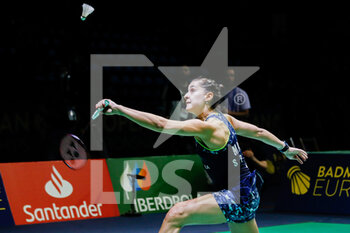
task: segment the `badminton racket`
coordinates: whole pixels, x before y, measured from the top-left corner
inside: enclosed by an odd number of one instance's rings
[[[85,145],[81,139],[77,136],[71,133],[67,133],[61,140],[59,148],[60,154],[63,161],[69,168],[76,170],[81,168],[84,167],[87,161],[88,155],[88,151]],[[90,126],[92,122],[93,121],[98,118],[99,115],[103,112],[107,111],[109,107],[109,101],[105,99],[104,107],[102,108],[98,108],[94,113],[91,118],[89,122],[83,130],[81,135],[84,135],[87,130]]]

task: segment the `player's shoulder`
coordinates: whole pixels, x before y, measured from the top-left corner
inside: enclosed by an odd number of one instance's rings
[[[234,123],[236,119],[232,116],[228,114],[223,114],[225,117],[233,127],[235,123]]]
[[[211,124],[219,125],[222,126],[220,125],[225,125],[225,123],[224,119],[221,118],[223,117],[211,117],[205,121]],[[226,119],[227,119],[227,114],[222,114]]]
[[[232,121],[233,118],[235,118],[230,115],[226,113],[223,113],[223,115],[227,120]]]
[[[234,121],[233,120],[233,116],[229,115],[231,114],[223,113],[224,117],[230,122]]]
[[[198,119],[190,119],[183,122],[188,123],[186,124],[190,125],[197,127],[200,127],[202,129],[207,129],[214,128],[212,122],[210,121],[205,121]]]
[[[226,126],[223,120],[224,119],[222,119],[218,117],[212,117],[208,119],[204,122],[206,122],[216,129],[221,128],[224,126]]]
[[[222,119],[221,121],[220,119],[216,117],[212,117],[210,118],[203,122],[205,122],[211,124],[213,123],[216,124],[222,123]]]

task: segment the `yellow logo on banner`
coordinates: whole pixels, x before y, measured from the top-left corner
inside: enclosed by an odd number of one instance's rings
[[[298,195],[302,195],[306,194],[310,186],[310,177],[301,171],[301,170],[299,166],[294,166],[290,168],[287,173],[287,177],[291,180],[291,187],[292,193]]]

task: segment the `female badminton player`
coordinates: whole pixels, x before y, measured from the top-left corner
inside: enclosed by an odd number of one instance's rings
[[[220,97],[220,85],[213,80],[203,77],[198,77],[189,84],[188,91],[184,97],[187,111],[197,116],[197,118],[184,121],[173,121],[153,114],[135,110],[118,104],[110,100],[110,108],[103,114],[110,115],[121,115],[144,127],[157,132],[163,132],[176,135],[191,136],[195,138],[197,150],[210,177],[217,188],[224,187],[215,192],[190,200],[175,204],[168,212],[163,222],[159,232],[164,233],[173,233],[180,232],[181,228],[186,225],[209,224],[218,224],[227,222],[231,231],[237,233],[258,233],[258,228],[255,219],[255,213],[258,207],[260,199],[256,184],[256,172],[250,172],[246,164],[238,144],[236,135],[242,136],[259,140],[278,149],[285,154],[288,159],[296,160],[301,164],[308,158],[306,152],[297,148],[289,147],[287,143],[280,140],[270,132],[251,124],[240,121],[215,109],[214,105]],[[237,187],[227,188],[227,178],[222,175],[227,167],[228,147],[238,148],[238,154],[240,162],[240,179],[239,183],[240,197],[237,201]],[[101,100],[96,104],[96,108],[103,108],[105,100]]]

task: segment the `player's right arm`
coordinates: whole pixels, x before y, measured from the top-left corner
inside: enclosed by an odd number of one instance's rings
[[[194,119],[183,121],[170,120],[161,116],[156,115],[151,113],[140,111],[117,104],[111,100],[107,99],[110,103],[108,110],[103,114],[110,115],[120,115],[125,117],[141,126],[156,132],[161,132],[169,134],[187,136],[196,136],[202,138],[206,138],[214,132],[215,128],[213,124],[196,119]],[[96,108],[103,108],[105,100],[101,100],[96,104]]]

